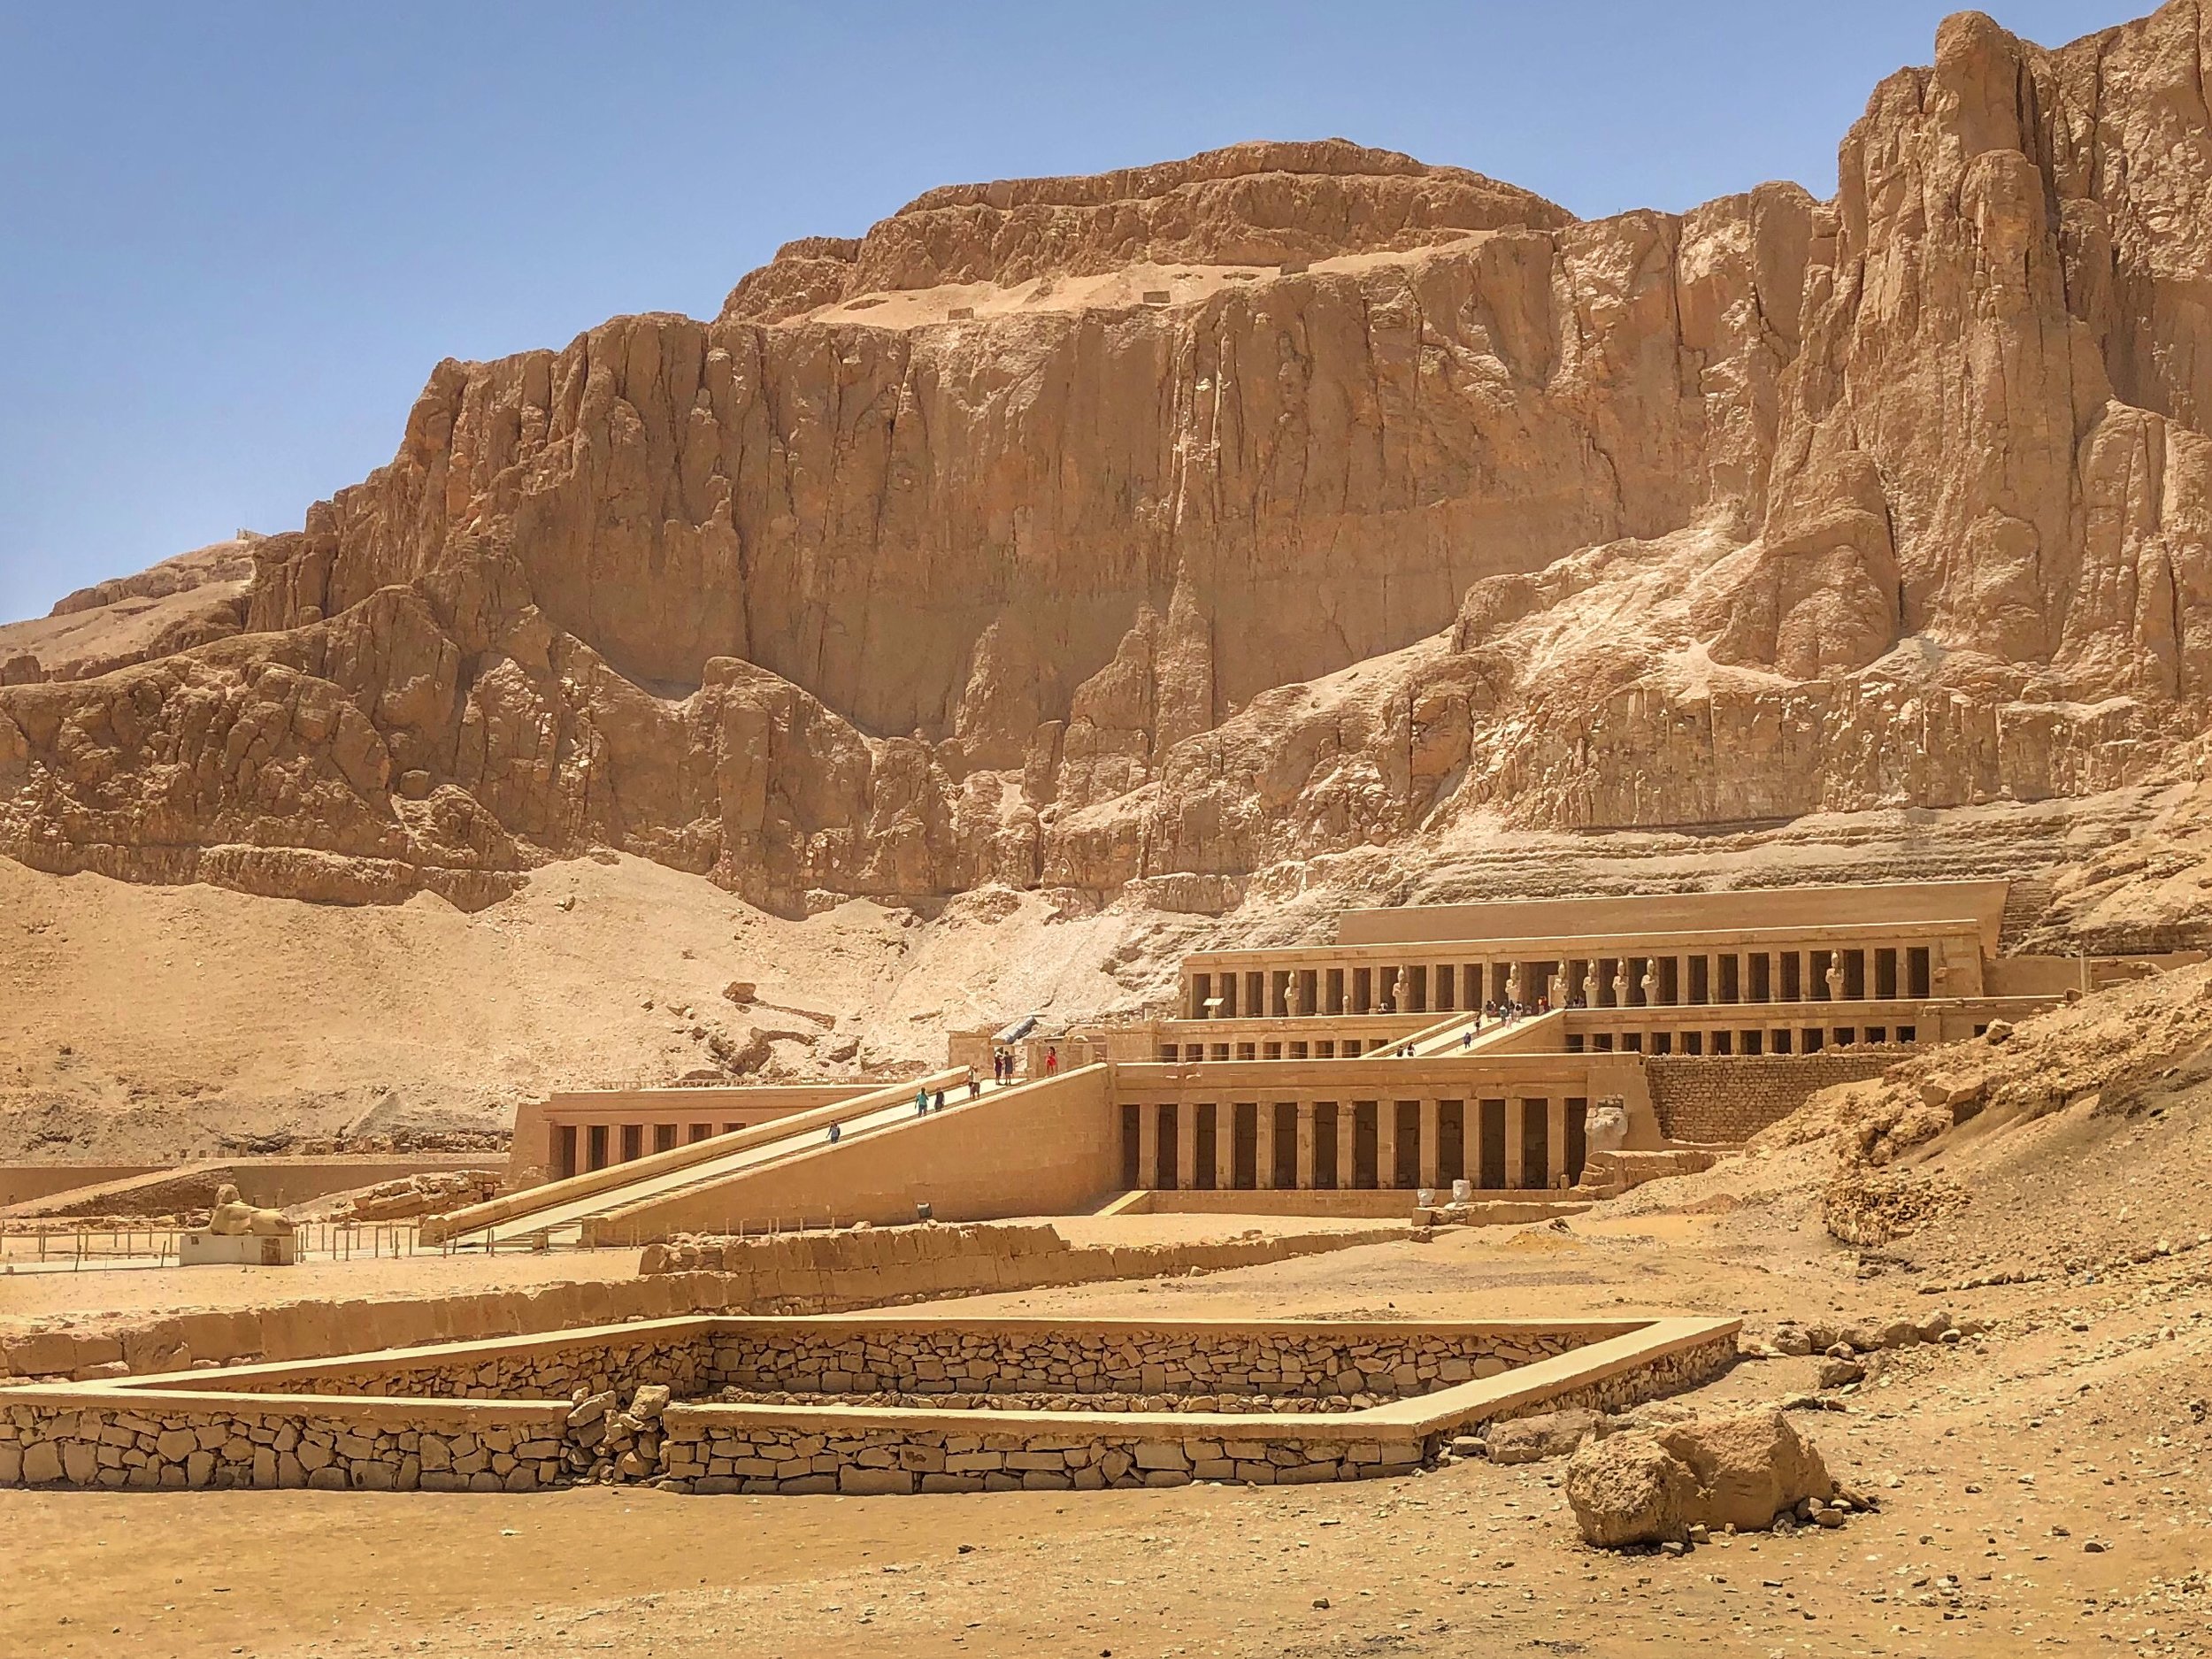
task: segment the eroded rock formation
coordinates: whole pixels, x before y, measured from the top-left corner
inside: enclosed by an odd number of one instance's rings
[[[1254,144],[1126,173],[934,190],[858,239],[795,242],[740,284],[712,323],[662,314],[611,320],[562,349],[435,370],[390,465],[254,547],[244,632],[92,678],[0,688],[0,849],[35,865],[357,900],[430,887],[479,904],[540,858],[603,842],[644,853],[785,909],[818,892],[913,898],[996,881],[1108,890],[1144,876],[1245,874],[1292,857],[1417,837],[1478,812],[1548,828],[1735,824],[1837,810],[2079,795],[2156,778],[2203,723],[2212,664],[2212,129],[2199,78],[2212,25],[2180,0],[2147,19],[2049,51],[1972,13],[1943,25],[1933,65],[1891,76],[1845,142],[1836,200],[1773,184],[1694,210],[1586,222],[1510,186],[1348,144]]]

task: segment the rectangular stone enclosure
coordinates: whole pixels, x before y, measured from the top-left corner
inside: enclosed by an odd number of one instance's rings
[[[526,1491],[578,1481],[644,1481],[686,1492],[878,1494],[1182,1485],[1194,1479],[1278,1485],[1403,1473],[1434,1460],[1449,1436],[1479,1422],[1574,1405],[1613,1409],[1707,1381],[1733,1362],[1739,1321],[1700,1317],[1466,1323],[1169,1322],[1055,1319],[695,1317],[222,1370],[0,1389],[0,1484],[134,1488],[245,1487]]]

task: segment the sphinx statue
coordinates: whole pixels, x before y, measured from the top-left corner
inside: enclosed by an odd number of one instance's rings
[[[227,1182],[219,1187],[215,1206],[211,1213],[207,1231],[217,1236],[285,1237],[294,1233],[294,1225],[280,1210],[254,1207],[242,1202],[236,1185]]]

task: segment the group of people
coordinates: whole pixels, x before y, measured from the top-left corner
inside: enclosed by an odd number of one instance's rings
[[[1461,1045],[1463,1050],[1471,1048],[1478,1033],[1487,1025],[1515,1024],[1524,1018],[1542,1016],[1552,1011],[1548,998],[1539,998],[1534,1004],[1494,1001],[1486,1002],[1472,1023],[1463,1029]],[[1398,1044],[1394,1051],[1395,1057],[1409,1058],[1415,1056],[1415,1044],[1411,1039]]]
[[[995,1083],[1000,1087],[1010,1086],[1018,1080],[1018,1062],[1013,1048],[1006,1047],[994,1047],[992,1056]],[[1056,1045],[1048,1045],[1042,1063],[1042,1075],[1048,1077],[1056,1075],[1058,1064]]]
[[[1483,1020],[1492,1023],[1512,1024],[1523,1018],[1545,1015],[1552,1010],[1548,998],[1540,997],[1532,1004],[1518,1002],[1489,1002],[1485,1004],[1481,1017]]]

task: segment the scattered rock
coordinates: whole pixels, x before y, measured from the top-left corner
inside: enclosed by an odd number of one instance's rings
[[[1490,1462],[1503,1464],[1524,1463],[1571,1455],[1583,1442],[1599,1432],[1600,1420],[1597,1413],[1585,1409],[1570,1409],[1510,1419],[1492,1425],[1484,1443]]]

